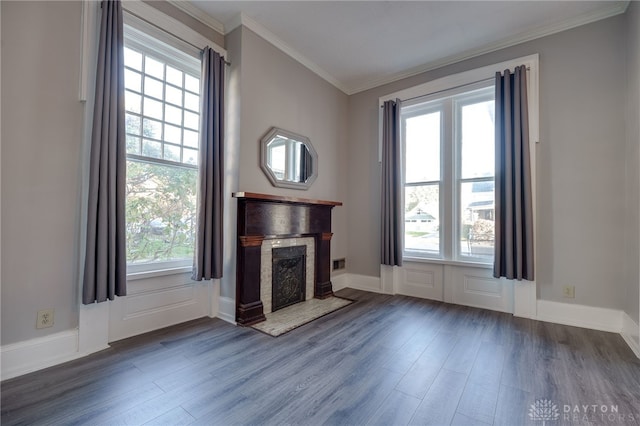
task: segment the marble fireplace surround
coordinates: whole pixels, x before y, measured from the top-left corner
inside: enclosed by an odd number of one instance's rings
[[[266,262],[263,258],[263,252],[270,252],[274,245],[307,245],[307,260],[311,259],[314,274],[307,273],[308,287],[312,283],[313,292],[307,290],[307,300],[312,293],[315,298],[323,299],[333,295],[330,272],[331,212],[333,207],[342,205],[341,202],[317,200],[244,192],[237,192],[232,195],[238,200],[237,227],[236,310],[236,321],[239,325],[248,326],[266,320],[264,313],[271,312],[271,301],[267,300],[263,288],[268,285],[268,292],[271,292],[271,280],[263,281],[263,271],[271,267],[271,262]],[[309,246],[313,247],[314,257],[309,256]],[[307,263],[307,271],[312,270]]]
[[[263,304],[263,314],[272,313],[272,289],[273,267],[272,263],[273,255],[273,248],[279,248],[301,246],[306,246],[305,283],[305,301],[314,297],[314,283],[315,269],[314,265],[315,251],[315,243],[314,239],[310,237],[304,238],[287,238],[265,239],[262,244],[261,249],[261,266],[260,289],[261,287],[260,297]]]

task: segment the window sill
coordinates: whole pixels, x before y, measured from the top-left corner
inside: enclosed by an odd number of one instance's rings
[[[170,268],[157,270],[140,272],[130,273],[127,274],[127,281],[132,281],[164,276],[181,274],[188,273],[192,272],[192,266],[184,266],[182,267]]]
[[[430,258],[426,258],[411,256],[404,256],[403,261],[411,263],[424,263],[446,265],[465,267],[470,267],[486,269],[492,269],[494,264],[490,263],[476,262],[470,261],[450,260]]]

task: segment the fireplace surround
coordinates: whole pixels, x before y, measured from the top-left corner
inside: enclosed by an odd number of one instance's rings
[[[313,297],[322,299],[333,295],[330,272],[331,213],[333,207],[342,205],[341,202],[317,200],[243,192],[237,192],[232,195],[238,199],[237,228],[238,243],[237,248],[236,289],[236,322],[240,325],[248,326],[265,320],[263,302],[261,298],[261,260],[262,244],[265,239],[277,239],[312,238],[314,243],[313,275]]]

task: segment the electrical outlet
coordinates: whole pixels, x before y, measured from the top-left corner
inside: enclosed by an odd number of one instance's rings
[[[39,329],[51,327],[54,325],[54,309],[47,309],[45,310],[41,310],[37,312],[37,319],[36,328]]]
[[[564,286],[563,289],[563,297],[568,298],[575,298],[575,286]]]

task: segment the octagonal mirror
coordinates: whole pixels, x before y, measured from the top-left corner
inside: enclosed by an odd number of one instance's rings
[[[266,176],[275,187],[280,187],[305,190],[309,188],[317,176],[317,153],[308,138],[289,131],[274,127],[261,139],[261,167]]]

